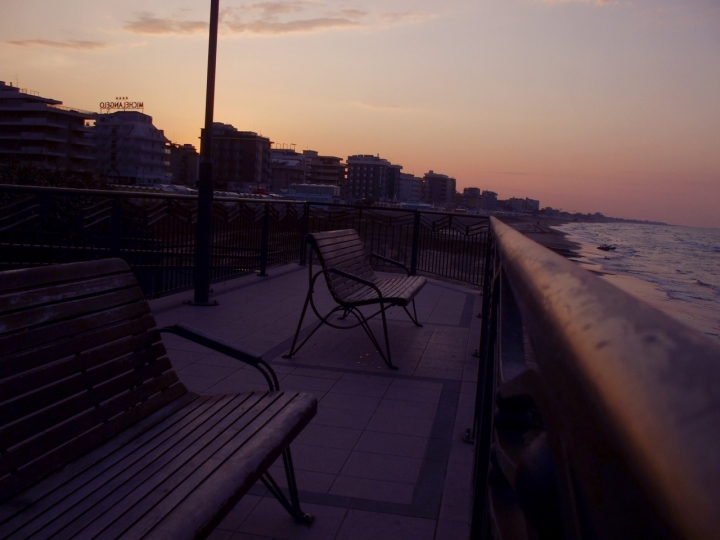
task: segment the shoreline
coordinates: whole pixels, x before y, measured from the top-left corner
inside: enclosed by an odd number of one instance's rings
[[[581,257],[581,253],[583,246],[579,243],[569,239],[568,233],[552,228],[572,222],[568,220],[551,218],[533,217],[504,216],[499,220],[520,232],[527,237],[567,258],[574,258]]]

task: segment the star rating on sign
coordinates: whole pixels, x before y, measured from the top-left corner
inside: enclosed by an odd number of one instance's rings
[[[126,100],[129,98],[127,97],[116,97],[116,100],[120,101],[122,100]]]

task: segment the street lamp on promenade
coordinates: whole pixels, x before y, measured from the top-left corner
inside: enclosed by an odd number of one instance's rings
[[[192,304],[205,306],[210,305],[217,305],[216,301],[210,302],[209,297],[211,270],[212,216],[213,189],[212,132],[214,105],[216,60],[219,11],[219,0],[211,0],[206,98],[205,122],[201,137],[200,163],[198,185],[198,208],[196,230],[196,242],[194,276],[194,299]]]

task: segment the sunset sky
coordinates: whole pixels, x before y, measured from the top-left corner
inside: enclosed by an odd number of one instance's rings
[[[471,185],[498,192],[501,198],[516,196],[540,199],[542,206],[696,226],[720,227],[720,2],[716,0],[351,0],[246,2],[239,0],[222,0],[215,119],[266,135],[273,141],[332,155],[375,154],[403,165],[406,172],[422,175],[430,169],[456,177],[459,191]],[[122,96],[145,102],[145,111],[173,142],[197,144],[204,110],[209,0],[0,0],[0,78],[77,108],[99,111],[99,103]]]

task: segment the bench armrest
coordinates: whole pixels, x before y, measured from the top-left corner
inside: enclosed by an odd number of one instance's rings
[[[243,350],[229,343],[211,336],[182,324],[178,324],[158,329],[162,333],[170,333],[189,340],[232,358],[250,365],[258,369],[267,381],[271,391],[275,390],[279,390],[279,383],[276,375],[273,369],[262,358],[251,353]]]
[[[370,256],[381,260],[387,263],[403,268],[406,272],[409,277],[410,275],[410,271],[406,266],[406,265],[398,261],[373,253],[371,253]]]
[[[329,273],[333,273],[349,279],[351,279],[374,289],[378,295],[381,299],[383,298],[382,294],[379,288],[372,282],[368,280],[359,277],[344,271],[330,267],[325,270]]]

